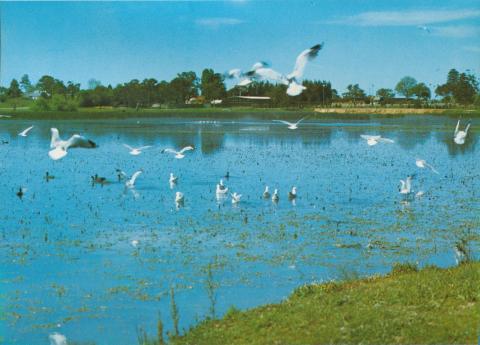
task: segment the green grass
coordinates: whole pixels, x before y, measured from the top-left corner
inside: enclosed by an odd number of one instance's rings
[[[411,344],[477,344],[479,338],[480,314],[480,263],[464,263],[457,267],[446,269],[430,267],[418,271],[414,264],[396,265],[389,275],[364,279],[304,286],[298,289],[287,299],[281,303],[268,305],[241,312],[233,308],[220,320],[206,320],[190,330],[183,336],[170,339],[171,344],[219,345],[230,344]]]
[[[0,114],[7,115],[12,115],[16,118],[23,119],[54,120],[73,119],[77,120],[82,119],[123,119],[141,117],[163,118],[182,117],[186,118],[193,117],[217,119],[239,118],[248,117],[260,119],[266,119],[285,118],[298,119],[299,115],[304,116],[308,115],[312,117],[322,118],[337,117],[358,119],[363,118],[388,116],[392,116],[387,114],[322,114],[314,112],[314,107],[308,108],[263,108],[235,107],[223,108],[219,107],[160,109],[139,109],[138,111],[133,108],[120,107],[116,108],[109,107],[101,108],[79,108],[78,110],[70,112],[66,111],[39,111],[29,107],[27,103],[17,105],[17,109],[14,111],[10,104],[0,103]],[[441,115],[446,115],[456,117],[461,116],[466,119],[480,116],[480,109],[447,109]],[[403,114],[393,116],[404,116]]]

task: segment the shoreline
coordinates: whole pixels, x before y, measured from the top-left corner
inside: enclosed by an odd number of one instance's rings
[[[474,109],[453,108],[449,109],[409,108],[385,108],[377,107],[362,108],[358,107],[352,108],[248,108],[233,107],[235,108],[188,108],[166,109],[142,109],[138,110],[127,108],[83,108],[70,112],[48,111],[37,111],[29,109],[22,109],[0,108],[0,115],[12,117],[0,117],[0,121],[18,119],[49,120],[114,119],[149,118],[200,118],[219,119],[242,118],[265,119],[297,119],[301,117],[322,118],[326,116],[350,116],[353,120],[358,116],[365,117],[418,115],[433,116],[453,116],[467,118],[480,117],[480,108]]]
[[[419,270],[414,264],[396,264],[389,274],[344,281],[305,285],[295,289],[283,302],[256,307],[243,311],[238,310],[233,305],[221,319],[207,319],[187,330],[185,334],[169,339],[168,344],[176,345],[187,344],[205,345],[236,344],[324,344],[354,343],[415,344],[446,343],[471,344],[476,343],[480,329],[480,262],[470,262],[447,268],[429,266]]]

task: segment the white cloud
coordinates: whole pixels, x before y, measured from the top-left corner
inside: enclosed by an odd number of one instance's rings
[[[447,22],[464,19],[480,17],[480,10],[463,9],[461,10],[417,10],[395,11],[375,11],[359,13],[359,14],[345,17],[330,21],[331,24],[342,24],[364,26],[400,26],[421,25]]]
[[[456,38],[462,38],[478,36],[480,35],[480,27],[476,26],[442,26],[438,27],[431,27],[432,34],[438,36]]]
[[[215,17],[211,18],[204,18],[196,20],[196,24],[204,26],[211,27],[215,28],[221,26],[229,26],[241,24],[243,23],[243,21],[235,18],[218,17]]]

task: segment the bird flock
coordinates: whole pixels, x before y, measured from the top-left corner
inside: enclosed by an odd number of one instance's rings
[[[68,140],[61,140],[58,128],[51,128],[51,138],[49,156],[54,161],[59,160],[67,156],[69,148],[86,148],[91,149],[99,147],[95,142],[81,135],[77,134],[72,135]],[[215,189],[216,200],[221,201],[231,196],[232,205],[237,205],[241,202],[242,196],[238,191],[229,192],[229,188],[225,184],[223,179],[220,179]],[[144,172],[142,169],[136,171],[131,175],[117,168],[117,173],[118,181],[124,181],[126,191],[129,189],[136,198],[138,194],[135,190],[135,184],[140,175]],[[424,191],[417,191],[415,194],[411,184],[416,174],[408,175],[405,180],[400,180],[400,184],[399,193],[407,200],[413,196],[420,197],[424,194]],[[465,126],[464,130],[460,130],[460,120],[458,120],[453,136],[453,142],[458,145],[463,145],[466,141],[471,124],[469,123]],[[393,144],[394,140],[377,135],[373,135],[361,134],[360,137],[365,140],[368,146],[374,146],[381,143],[388,144]],[[160,152],[172,154],[175,159],[183,159],[187,152],[194,150],[193,146],[189,145],[178,150],[171,148],[165,148]],[[262,196],[265,199],[271,199],[274,204],[278,203],[280,199],[278,188],[275,188],[273,194],[270,193],[269,186],[265,186]],[[424,159],[416,157],[415,162],[416,166],[421,169],[428,169],[436,174],[440,174],[433,166]],[[129,153],[133,156],[138,156],[145,150],[152,147],[152,145],[147,145],[139,147],[133,147],[127,144],[122,145],[129,150]],[[304,117],[295,122],[290,122],[282,120],[273,120],[274,122],[286,125],[288,130],[297,130],[300,124],[307,117]],[[185,195],[178,190],[175,195],[175,202],[177,209],[183,206],[185,202]],[[96,175],[91,176],[92,184],[99,184],[104,185],[110,183],[109,179]],[[288,198],[294,205],[297,197],[297,186],[292,186],[288,193]],[[169,184],[171,189],[175,188],[180,178],[172,172],[169,177]],[[33,130],[34,126],[30,126],[17,134],[22,137],[27,137],[29,133]],[[20,186],[15,194],[21,199],[27,191],[26,187]],[[305,51],[297,59],[297,66],[300,61],[304,61],[304,56],[310,54]],[[56,177],[47,172],[44,178],[48,182]],[[228,179],[230,175],[228,171],[224,177]],[[321,46],[321,45],[310,48],[311,49],[317,47],[317,53]]]

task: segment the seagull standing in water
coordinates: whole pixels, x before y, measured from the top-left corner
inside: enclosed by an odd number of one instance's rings
[[[269,191],[269,187],[267,186],[266,186],[264,191],[263,194],[263,198],[265,199],[269,199],[271,195]]]
[[[428,164],[425,160],[418,158],[416,160],[416,166],[423,169],[427,167],[431,169],[433,173],[439,174],[439,173],[432,165]]]
[[[18,134],[19,136],[26,137],[29,131],[33,129],[34,127],[33,125],[29,127],[24,130]]]
[[[185,147],[179,151],[176,151],[173,149],[168,148],[163,150],[163,152],[166,152],[174,154],[176,159],[181,159],[185,157],[185,152],[190,150],[194,150],[194,147],[192,146],[187,146]]]
[[[288,129],[293,130],[297,129],[300,122],[304,120],[307,117],[304,117],[297,121],[298,122],[292,123],[287,121],[281,120],[274,120],[272,121],[282,123],[288,126]]]
[[[411,186],[412,176],[408,176],[406,180],[400,180],[401,185],[399,193],[407,197],[413,192]]]
[[[130,146],[126,144],[123,145],[131,151],[129,153],[132,155],[140,155],[142,152],[142,150],[152,147],[151,145],[144,146],[136,148]]]
[[[289,200],[293,200],[296,199],[297,195],[297,188],[294,186],[290,192],[289,190],[288,196]]]
[[[467,125],[464,131],[460,130],[459,129],[460,124],[460,120],[458,120],[454,133],[454,142],[459,145],[463,145],[464,144],[471,124],[469,122]]]
[[[235,191],[232,195],[231,193],[232,199],[232,204],[238,204],[240,201],[242,196],[241,194],[237,194]]]
[[[49,335],[50,345],[67,345],[67,338],[63,335],[59,333],[56,332]]]
[[[394,143],[394,141],[392,139],[384,138],[379,135],[374,136],[370,135],[365,135],[361,134],[360,137],[366,140],[368,145],[371,146],[377,145],[379,142],[388,143]]]
[[[135,172],[130,179],[126,181],[125,186],[128,188],[134,188],[135,184],[135,182],[138,177],[143,171],[144,170],[139,170]]]
[[[51,159],[58,160],[66,156],[68,148],[78,148],[76,147],[85,148],[96,148],[97,146],[94,142],[84,137],[77,134],[72,135],[69,139],[65,141],[60,138],[58,129],[54,128],[51,128],[51,143],[49,147],[53,149],[48,153]]]
[[[219,183],[219,184],[216,185],[216,192],[217,196],[225,196],[228,192],[228,188],[224,185],[223,180],[222,178]]]
[[[274,203],[278,203],[279,200],[278,189],[275,189],[273,194],[272,196],[272,200]]]

